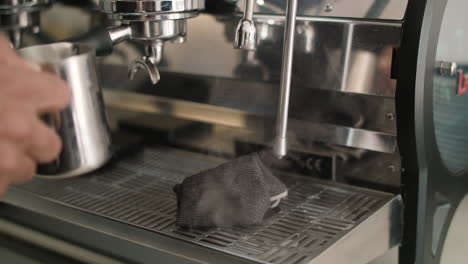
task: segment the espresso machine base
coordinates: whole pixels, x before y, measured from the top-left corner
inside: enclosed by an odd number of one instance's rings
[[[182,230],[175,227],[176,199],[171,187],[190,175],[215,166],[226,160],[220,158],[167,147],[158,146],[157,148],[146,148],[140,153],[87,176],[59,181],[37,179],[31,183],[14,188],[7,196],[6,202],[17,210],[32,211],[73,227],[58,231],[59,225],[54,225],[62,238],[119,258],[135,260],[144,263],[153,263],[158,255],[148,255],[143,259],[136,259],[129,250],[120,251],[117,246],[105,249],[109,245],[118,245],[118,241],[123,239],[135,247],[151,248],[152,252],[161,251],[168,253],[180,263],[185,263],[184,256],[189,256],[190,262],[221,263],[367,263],[400,243],[401,197],[390,194],[294,175],[279,175],[289,188],[289,197],[281,203],[279,210],[268,214],[262,225],[248,228],[219,228],[207,230]],[[212,253],[192,255],[194,251],[186,251],[194,245]],[[174,241],[163,245],[168,248],[176,243],[183,245],[172,248],[158,249],[159,239]],[[74,234],[70,231],[77,228],[92,231],[93,235],[86,236],[84,231]],[[102,236],[113,242],[99,244],[98,249],[94,243]],[[5,215],[18,217],[23,213],[11,213]],[[197,255],[204,256],[197,260]],[[22,220],[14,219],[16,223]]]

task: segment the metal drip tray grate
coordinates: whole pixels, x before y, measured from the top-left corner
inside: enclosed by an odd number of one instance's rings
[[[278,212],[273,213],[265,220],[263,225],[249,228],[220,229],[183,231],[175,227],[176,197],[171,188],[185,177],[220,164],[225,160],[163,147],[156,149],[147,149],[142,153],[89,176],[57,181],[52,181],[37,179],[29,184],[17,187],[53,202],[64,204],[90,213],[177,238],[263,263],[307,263],[392,199],[391,195],[322,182],[290,175],[279,176],[289,188],[289,198],[283,201]]]

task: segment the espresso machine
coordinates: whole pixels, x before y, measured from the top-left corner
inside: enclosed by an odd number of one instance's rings
[[[91,35],[99,55],[98,66],[117,154],[100,170],[83,176],[55,181],[41,179],[11,188],[0,207],[0,233],[28,248],[47,253],[59,263],[65,263],[64,258],[81,263],[276,263],[280,264],[369,263],[446,263],[449,242],[454,232],[451,224],[458,215],[458,208],[468,191],[468,106],[467,55],[462,45],[468,41],[468,24],[463,18],[468,5],[464,0],[387,0],[365,1],[337,0],[95,0],[91,1],[59,1],[88,13],[92,27],[99,27]],[[185,178],[245,154],[269,148],[280,161],[273,171],[288,187],[289,195],[259,226],[186,230],[175,226],[177,203],[172,188]],[[20,38],[28,28],[38,32],[39,18],[63,11],[51,1],[2,1],[0,5],[1,25],[16,47],[29,45]],[[38,34],[36,42],[44,41]]]
[[[22,37],[25,32],[29,32],[38,33],[40,29],[40,12],[49,8],[53,1],[53,0],[6,0],[0,2],[0,28],[7,33],[12,43],[16,47],[20,47],[22,42]]]

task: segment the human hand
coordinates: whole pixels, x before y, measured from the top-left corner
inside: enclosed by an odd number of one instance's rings
[[[0,197],[4,196],[9,184],[20,184],[32,179],[36,172],[37,164],[49,162],[55,159],[60,152],[62,143],[58,135],[39,118],[41,114],[60,111],[68,105],[70,100],[70,91],[65,82],[53,74],[41,72],[39,66],[21,59],[11,47],[9,41],[4,38],[0,37]]]

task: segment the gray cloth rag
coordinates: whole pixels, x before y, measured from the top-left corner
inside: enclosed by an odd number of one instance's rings
[[[268,210],[277,206],[281,200],[287,196],[287,187],[276,177],[272,173],[262,160],[265,154],[252,153],[221,165],[217,167],[186,178],[182,183],[174,187],[177,197],[177,216],[176,225],[185,228],[200,228],[246,226],[260,224]]]

